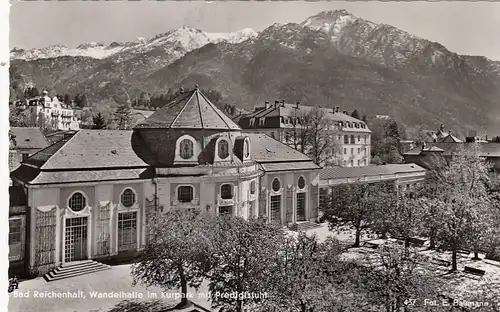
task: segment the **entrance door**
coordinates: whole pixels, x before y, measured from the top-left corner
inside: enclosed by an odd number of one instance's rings
[[[88,217],[78,217],[76,218],[70,218],[66,219],[65,236],[65,262],[84,260],[87,259],[87,227]]]
[[[297,199],[296,206],[297,220],[298,222],[302,221],[306,221],[305,207],[306,201],[306,193],[297,193],[296,198]]]

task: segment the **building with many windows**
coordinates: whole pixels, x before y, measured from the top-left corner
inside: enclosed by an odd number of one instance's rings
[[[290,104],[283,102],[275,101],[274,106],[266,101],[265,106],[256,108],[252,113],[242,116],[238,116],[238,122],[242,129],[246,131],[254,131],[266,134],[290,146],[294,146],[294,137],[300,136],[301,127],[301,123],[304,123],[304,116],[314,107],[299,104]],[[355,167],[366,166],[370,164],[371,156],[370,146],[371,138],[371,131],[364,121],[355,118],[351,116],[346,112],[340,112],[340,107],[333,109],[323,108],[326,117],[332,119],[335,128],[334,130],[340,155],[341,165],[345,167]]]
[[[280,224],[291,226],[316,220],[318,216],[319,192],[319,167],[306,156],[264,134],[245,132],[211,103],[199,90],[195,89],[181,94],[135,127],[133,131],[105,130],[82,130],[55,143],[26,159],[11,175],[15,188],[24,192],[27,212],[25,229],[14,219],[10,220],[12,232],[22,232],[26,239],[17,246],[19,240],[12,240],[10,252],[14,260],[14,250],[25,250],[21,257],[27,270],[32,274],[42,274],[64,263],[88,259],[103,261],[134,257],[146,243],[146,225],[148,213],[161,213],[173,209],[200,209],[216,214],[231,214],[247,218],[259,216]]]
[[[27,109],[31,117],[33,123],[38,125],[41,123],[45,123],[50,126],[54,130],[76,130],[80,129],[81,120],[75,115],[72,107],[60,102],[58,98],[48,96],[48,92],[44,91],[42,96],[40,96],[26,100],[27,104]]]

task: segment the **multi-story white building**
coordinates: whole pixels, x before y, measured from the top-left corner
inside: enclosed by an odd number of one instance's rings
[[[263,107],[258,107],[251,113],[247,115],[239,117],[238,121],[241,128],[248,131],[264,133],[288,145],[293,145],[291,139],[300,129],[301,118],[314,107],[298,104],[288,104],[284,102],[275,101],[274,106],[267,101]],[[347,167],[357,167],[370,165],[370,158],[371,131],[364,121],[355,118],[351,116],[346,112],[340,112],[340,107],[333,108],[322,108],[325,112],[326,117],[332,120],[335,127],[335,132],[339,155],[341,165]]]
[[[57,97],[52,98],[48,96],[48,92],[44,91],[42,96],[34,97],[36,98],[27,99],[27,110],[28,108],[33,123],[38,125],[43,120],[54,130],[79,130],[81,120],[78,119],[71,107],[59,101]]]

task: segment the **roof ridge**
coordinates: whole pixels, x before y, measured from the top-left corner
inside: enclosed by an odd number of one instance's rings
[[[61,151],[61,149],[79,134],[81,130],[79,130],[73,135],[55,152],[39,167],[41,171],[42,170],[46,168],[43,168],[53,157]],[[54,143],[55,144],[59,142]]]
[[[199,95],[199,90],[197,89],[195,89],[195,93],[197,93],[198,107],[200,118],[201,124],[201,128],[204,129],[205,129],[204,125],[204,121],[202,112],[201,107]]]
[[[233,127],[229,125],[229,124],[221,114],[224,114],[226,118],[230,119],[230,118],[217,108],[206,96],[197,89],[196,88],[195,92],[199,93],[208,104],[215,112],[224,123],[229,130],[233,129]],[[238,128],[240,127],[235,124]],[[220,113],[218,112],[220,111]]]
[[[184,105],[177,115],[171,123],[169,127],[170,128],[172,128],[173,127],[175,123],[184,111],[192,98],[193,98],[195,92],[193,92],[188,98]]]

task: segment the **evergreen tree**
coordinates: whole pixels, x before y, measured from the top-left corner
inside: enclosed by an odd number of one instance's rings
[[[118,129],[122,130],[126,130],[130,128],[131,124],[131,108],[129,103],[125,103],[120,105],[119,105],[114,114],[115,119]]]
[[[104,129],[107,125],[107,123],[105,119],[102,115],[101,112],[98,112],[96,116],[93,117],[93,124],[94,124],[93,128],[96,129]]]

